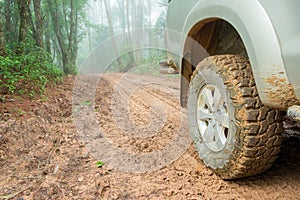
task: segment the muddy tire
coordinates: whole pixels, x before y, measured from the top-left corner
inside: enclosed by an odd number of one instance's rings
[[[281,133],[283,132],[282,121],[282,113],[263,105],[260,101],[248,59],[239,56],[229,55],[224,55],[220,56],[213,56],[205,59],[198,65],[193,75],[189,90],[188,105],[190,133],[200,157],[204,163],[223,179],[230,179],[246,177],[263,172],[269,168],[275,160],[280,150],[280,146],[282,139]]]

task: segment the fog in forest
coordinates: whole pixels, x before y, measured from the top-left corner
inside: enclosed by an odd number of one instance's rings
[[[86,6],[86,17],[87,23],[82,27],[86,33],[79,44],[79,51],[77,63],[80,68],[89,68],[88,71],[103,72],[104,68],[109,71],[126,72],[145,64],[153,63],[158,63],[160,59],[164,59],[166,55],[164,51],[164,35],[165,21],[167,5],[166,1],[158,0],[136,1],[138,0],[119,0],[109,1],[103,0],[101,1],[89,0]]]

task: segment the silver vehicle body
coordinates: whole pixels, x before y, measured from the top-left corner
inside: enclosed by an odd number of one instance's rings
[[[196,0],[189,0],[185,1],[179,0],[172,0],[169,4],[167,20],[167,40],[169,51],[173,53],[173,58],[178,69],[182,71],[183,63],[183,57],[191,51],[186,47],[187,43],[187,38],[195,27],[199,27],[199,30],[204,25],[214,20],[223,20],[230,24],[238,33],[247,52],[252,68],[260,98],[264,104],[277,109],[285,110],[294,105],[299,105],[300,95],[300,14],[300,0]],[[177,32],[181,34],[172,34],[172,32]]]

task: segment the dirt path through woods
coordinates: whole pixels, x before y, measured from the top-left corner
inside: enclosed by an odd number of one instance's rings
[[[21,99],[9,100],[0,103],[0,199],[143,199],[284,199],[300,199],[300,144],[300,133],[298,125],[285,120],[286,127],[282,153],[272,168],[264,174],[242,180],[228,181],[221,180],[201,163],[191,143],[186,130],[186,111],[180,108],[179,101],[179,78],[164,76],[157,76],[130,74],[105,74],[99,81],[95,95],[94,102],[89,99],[81,102],[73,108],[73,112],[79,112],[87,108],[93,107],[93,112],[100,132],[92,135],[92,140],[87,140],[89,133],[83,136],[76,131],[81,126],[75,123],[72,113],[72,102],[74,77],[67,77],[63,84],[49,89],[43,98],[33,101]],[[98,169],[96,165],[96,161],[105,161],[104,167]],[[82,121],[82,126],[90,119],[86,116]]]

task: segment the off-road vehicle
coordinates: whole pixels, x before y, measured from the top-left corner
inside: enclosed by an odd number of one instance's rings
[[[267,170],[275,160],[280,151],[283,129],[282,118],[286,113],[299,120],[300,80],[300,23],[299,0],[213,0],[171,0],[169,4],[167,18],[167,41],[170,63],[182,74],[181,93],[181,102],[183,107],[187,106],[189,115],[189,130],[195,146],[203,162],[222,178],[227,179],[239,178],[253,175]]]

